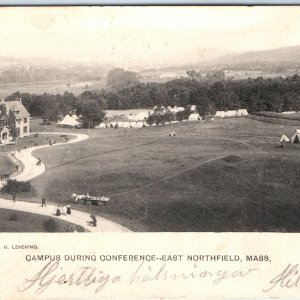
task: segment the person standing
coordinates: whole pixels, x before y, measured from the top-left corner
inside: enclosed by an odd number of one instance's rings
[[[70,205],[67,205],[67,214],[71,215],[71,210]]]
[[[46,208],[46,201],[44,196],[42,199],[42,207],[44,207],[45,206]]]
[[[13,202],[16,202],[16,193],[14,191],[13,196]]]

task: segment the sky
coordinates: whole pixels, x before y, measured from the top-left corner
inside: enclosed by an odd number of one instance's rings
[[[300,7],[290,7],[21,7],[17,8],[11,7],[0,7],[0,56],[23,58],[39,58],[51,60],[65,60],[84,63],[100,63],[129,68],[140,67],[153,67],[194,63],[200,62],[230,52],[239,52],[270,49],[296,45],[300,45]]]

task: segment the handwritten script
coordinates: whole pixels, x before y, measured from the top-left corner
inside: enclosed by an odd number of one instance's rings
[[[191,270],[185,272],[173,273],[168,267],[166,263],[154,266],[149,263],[142,262],[133,272],[129,272],[129,275],[111,274],[95,267],[87,266],[83,266],[72,272],[68,272],[61,266],[59,261],[51,261],[47,263],[35,274],[26,278],[19,288],[19,292],[24,292],[32,289],[36,294],[40,294],[52,287],[56,285],[64,285],[70,287],[92,287],[96,294],[102,291],[105,287],[112,286],[122,283],[131,286],[158,281],[191,280],[202,280],[206,279],[210,284],[217,285],[230,279],[233,280],[237,278],[245,278],[259,269],[249,268],[242,270],[240,269],[231,271],[225,270],[211,271],[201,269],[201,266],[196,263],[191,266]]]
[[[272,278],[268,284],[263,290],[265,292],[269,292],[273,290],[275,290],[275,288],[285,288],[289,289],[296,288],[300,285],[300,274],[299,265],[297,264],[288,264],[282,271],[274,277]]]

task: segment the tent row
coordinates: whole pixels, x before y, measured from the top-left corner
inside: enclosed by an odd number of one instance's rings
[[[284,135],[282,136],[279,142],[281,143],[285,142],[286,143],[300,143],[300,130],[299,129],[295,130],[295,131],[289,139],[286,135]]]
[[[144,122],[126,122],[121,121],[117,122],[115,121],[113,122],[101,123],[95,128],[108,128],[117,126],[121,128],[141,128],[149,125]]]
[[[221,111],[217,111],[215,115],[216,118],[222,118],[233,117],[237,117],[248,116],[248,113],[247,109],[236,109],[238,110]]]

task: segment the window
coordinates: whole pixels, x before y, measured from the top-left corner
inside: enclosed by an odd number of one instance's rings
[[[23,133],[27,133],[27,126],[24,126],[23,131]]]
[[[17,119],[17,124],[20,124],[21,123],[21,119]]]
[[[27,118],[24,118],[23,121],[25,123],[27,123]]]

